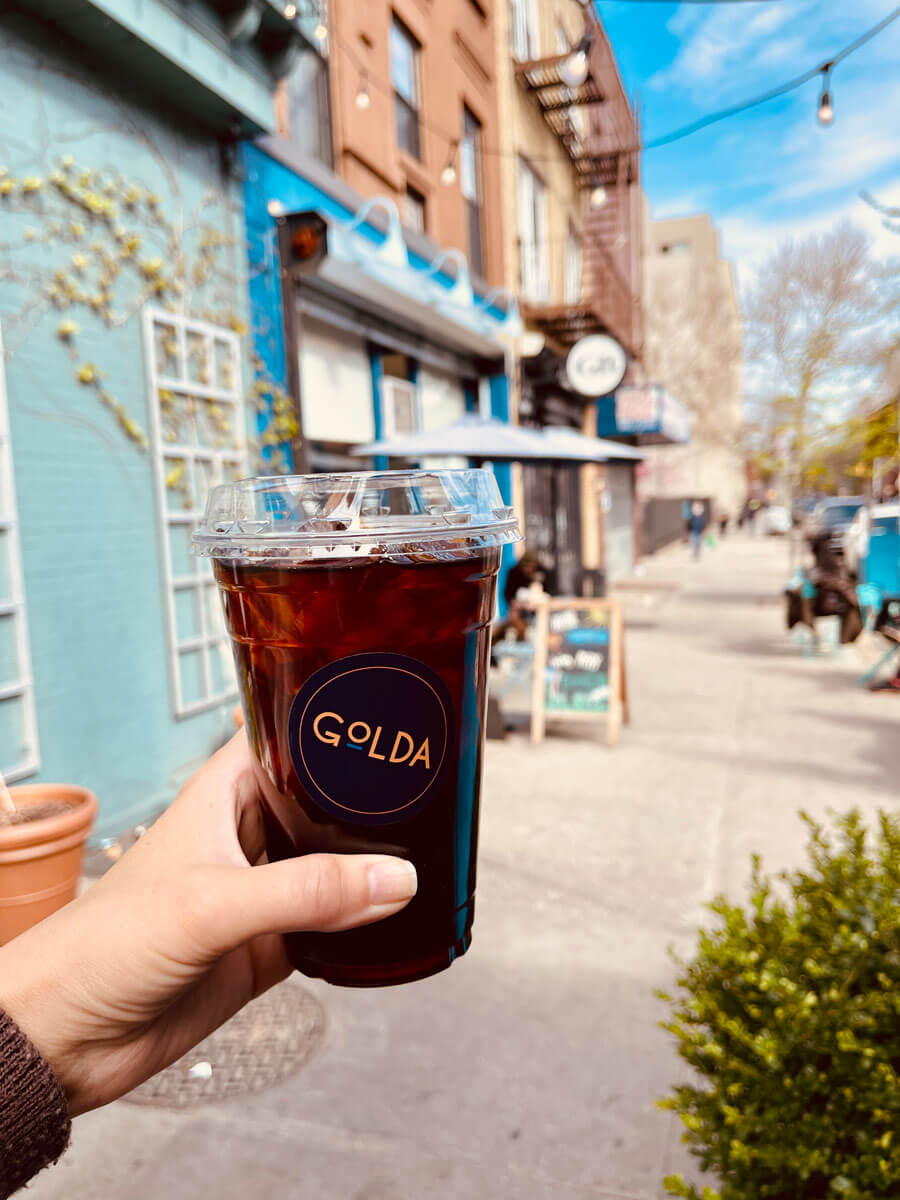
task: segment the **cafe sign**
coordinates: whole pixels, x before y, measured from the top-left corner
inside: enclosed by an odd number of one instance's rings
[[[612,394],[623,380],[627,369],[627,355],[622,346],[613,338],[604,334],[583,336],[571,349],[566,360],[566,374],[570,388],[582,395],[593,399]]]

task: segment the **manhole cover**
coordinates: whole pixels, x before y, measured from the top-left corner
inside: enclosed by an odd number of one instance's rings
[[[239,1094],[258,1092],[296,1072],[307,1060],[323,1037],[325,1026],[324,1012],[315,997],[289,980],[258,998],[182,1058],[131,1093],[126,1099],[134,1103],[176,1108],[219,1100]]]

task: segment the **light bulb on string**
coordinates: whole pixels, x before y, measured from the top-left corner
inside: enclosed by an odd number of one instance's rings
[[[358,110],[365,111],[370,107],[371,99],[368,87],[367,77],[365,72],[361,72],[359,86],[355,98],[355,105]]]
[[[588,75],[589,67],[588,53],[590,48],[590,38],[587,34],[562,63],[559,69],[561,78],[564,84],[571,88],[579,88],[584,85]]]
[[[317,24],[314,30],[314,37],[321,42],[327,38],[328,34],[327,26],[320,20]]]
[[[601,208],[605,205],[607,198],[607,193],[604,185],[598,185],[591,190],[589,203],[592,210],[596,210]]]
[[[818,114],[817,113],[819,123],[824,126],[830,126],[834,120],[834,114],[831,95],[831,69],[829,65],[823,71],[823,86],[819,101]]]
[[[455,163],[458,147],[458,143],[454,142],[451,146],[447,162],[442,171],[440,176],[442,184],[446,186],[451,186],[456,182],[457,172]]]
[[[296,4],[292,3],[289,3],[284,6],[283,13],[284,17],[288,20],[293,20],[296,18],[298,11]]]

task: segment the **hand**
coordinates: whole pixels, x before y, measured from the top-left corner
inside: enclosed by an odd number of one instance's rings
[[[246,736],[241,730],[185,786],[173,805],[118,864],[76,901],[0,949],[0,1002],[54,1069],[66,1093],[72,1116],[116,1099],[180,1057],[252,999],[290,974],[282,934],[294,930],[336,931],[375,921],[401,910],[416,891],[415,869],[407,861],[380,855],[315,855],[261,866],[264,850],[261,810]]]

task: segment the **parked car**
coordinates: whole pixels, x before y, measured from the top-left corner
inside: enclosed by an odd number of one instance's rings
[[[856,496],[827,497],[816,505],[807,522],[804,532],[810,540],[827,534],[829,549],[838,554],[842,554],[844,535],[860,509],[864,509],[866,504],[864,497]]]
[[[790,511],[785,506],[769,505],[758,515],[759,532],[766,535],[785,535],[789,533],[792,527],[792,519]]]
[[[800,497],[795,497],[792,504],[792,510],[793,524],[795,528],[802,528],[808,521],[818,502],[817,498],[813,496],[802,496]]]
[[[870,510],[865,506],[859,509],[845,533],[843,539],[843,550],[846,567],[853,576],[861,580],[865,578],[865,564],[870,551],[871,538],[897,534],[900,523],[900,503],[892,502],[873,506]]]

